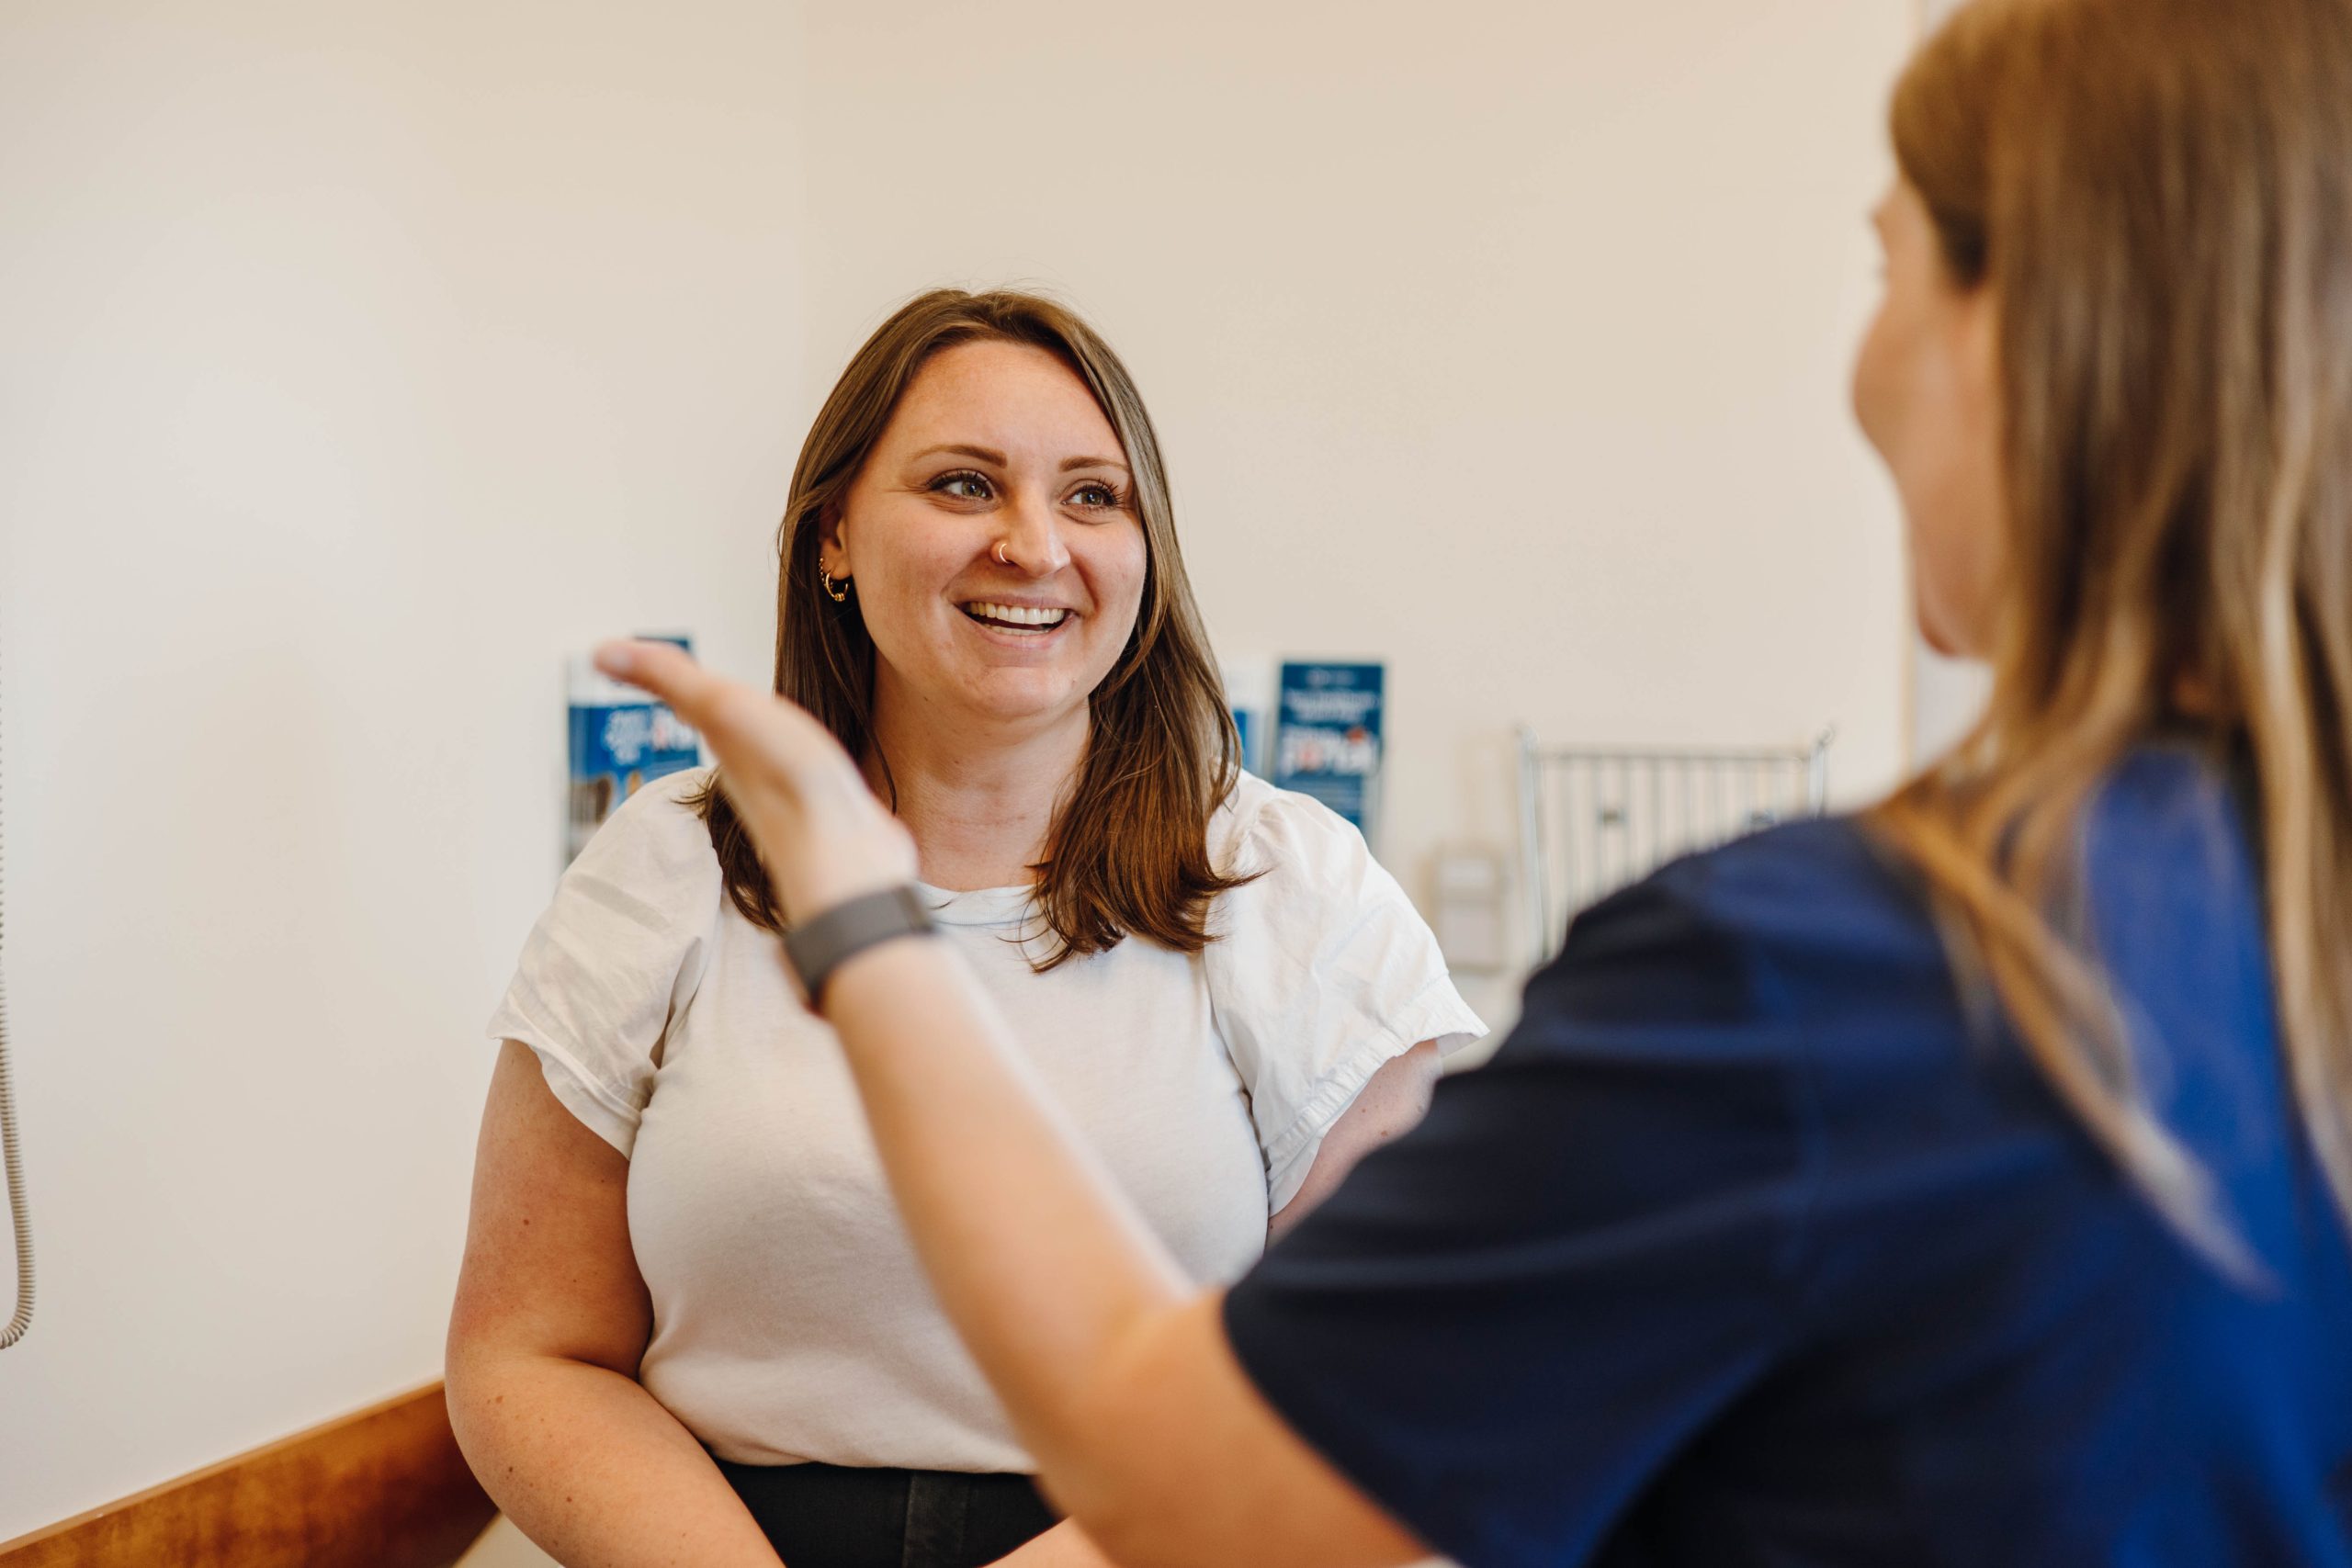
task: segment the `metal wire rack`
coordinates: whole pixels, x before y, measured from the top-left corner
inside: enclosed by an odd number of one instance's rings
[[[1524,726],[1518,732],[1522,887],[1536,964],[1556,952],[1572,915],[1671,860],[1796,817],[1819,815],[1826,809],[1832,729],[1804,747],[1786,749],[1660,749],[1543,746]]]

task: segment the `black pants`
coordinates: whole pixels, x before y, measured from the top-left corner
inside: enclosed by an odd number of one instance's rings
[[[718,1467],[751,1510],[787,1568],[982,1568],[1058,1522],[1029,1476],[838,1467],[818,1464],[778,1466],[741,1465],[721,1461]]]

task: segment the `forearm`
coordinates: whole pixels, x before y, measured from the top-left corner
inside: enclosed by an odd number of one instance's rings
[[[1134,1214],[1034,1084],[989,1001],[944,943],[905,940],[871,950],[838,971],[825,995],[825,1012],[842,1036],[894,1192],[939,1297],[1005,1404],[1022,1437],[1066,1502],[1088,1490],[1088,1396],[1128,1335],[1193,1294],[1172,1259]]]
[[[1052,1495],[1111,1559],[1136,1568],[1200,1568],[1261,1562],[1293,1568],[1363,1568],[1427,1555],[1279,1424],[1234,1360],[1218,1327],[1216,1294],[1193,1289],[1035,1086],[991,1006],[950,948],[934,941],[900,941],[870,950],[835,973],[824,1010],[842,1035],[895,1197],[941,1303],[1001,1397]]]
[[[692,1562],[699,1568],[777,1568],[778,1559],[752,1517],[706,1452],[676,1418],[633,1379],[604,1367],[563,1358],[485,1352],[451,1359],[448,1383],[451,1418],[462,1449],[485,1490],[525,1533],[567,1568],[642,1568]]]

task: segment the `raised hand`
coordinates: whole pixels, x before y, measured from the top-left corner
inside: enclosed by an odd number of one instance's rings
[[[623,639],[598,648],[595,663],[604,673],[655,694],[704,736],[718,761],[720,782],[758,848],[787,920],[797,925],[854,897],[915,880],[916,862],[912,839],[872,794],[856,766],[827,730],[803,709],[769,693],[711,673],[673,644]]]

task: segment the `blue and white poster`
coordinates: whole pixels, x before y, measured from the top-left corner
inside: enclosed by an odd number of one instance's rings
[[[1245,771],[1259,772],[1262,770],[1262,755],[1263,742],[1261,716],[1256,710],[1235,706],[1230,711],[1239,747],[1239,764]]]
[[[575,856],[619,803],[648,783],[701,762],[699,736],[671,710],[637,689],[606,678],[582,655],[573,660],[570,672],[569,730],[570,784],[567,858]],[[691,639],[680,635],[655,637],[692,651]]]
[[[1382,750],[1385,668],[1378,663],[1284,662],[1279,674],[1273,784],[1317,798],[1371,837]]]
[[[1240,765],[1245,771],[1270,779],[1272,775],[1272,761],[1268,741],[1273,723],[1273,711],[1277,683],[1277,668],[1274,660],[1256,655],[1225,660],[1220,671],[1230,713],[1240,745]]]

